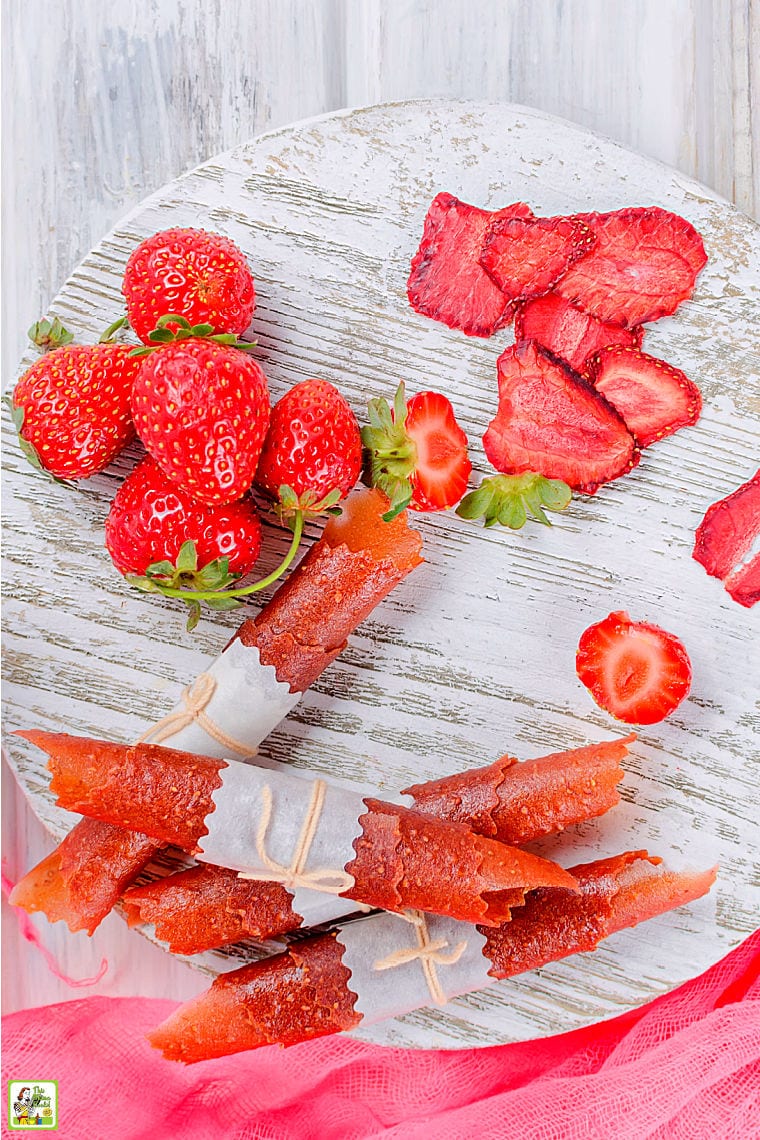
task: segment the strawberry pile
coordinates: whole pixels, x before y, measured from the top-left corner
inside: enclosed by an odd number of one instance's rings
[[[512,476],[532,472],[591,495],[601,484],[627,473],[639,462],[641,450],[698,419],[701,409],[700,390],[680,370],[641,351],[644,324],[670,314],[690,296],[707,258],[701,238],[689,221],[659,207],[632,207],[610,212],[539,218],[522,202],[491,213],[440,192],[429,208],[420,245],[412,261],[406,292],[415,311],[473,336],[488,337],[514,322],[515,342],[498,359],[499,407],[483,438],[486,456],[498,471]]]
[[[297,385],[271,409],[267,379],[260,365],[249,355],[253,345],[237,339],[249,326],[255,307],[255,282],[242,252],[227,238],[200,230],[174,229],[151,235],[128,259],[123,284],[128,317],[116,320],[98,345],[76,345],[58,320],[37,322],[29,334],[45,354],[19,379],[10,402],[22,449],[33,464],[60,479],[84,479],[104,470],[137,434],[148,453],[118,489],[105,523],[106,546],[117,569],[138,589],[180,598],[190,607],[189,629],[198,622],[201,601],[216,609],[230,609],[283,574],[297,551],[305,518],[333,508],[355,484],[361,471],[362,449],[357,420],[340,392],[324,380],[309,380]],[[294,532],[290,548],[280,567],[259,582],[240,587],[235,584],[255,567],[261,547],[261,521],[252,493],[254,482]],[[114,343],[112,333],[128,324],[143,346]]]

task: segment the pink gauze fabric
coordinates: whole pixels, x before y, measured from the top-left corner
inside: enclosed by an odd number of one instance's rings
[[[61,1140],[265,1140],[554,1140],[756,1140],[760,1131],[760,931],[706,974],[647,1006],[606,1023],[549,1039],[468,1051],[409,1051],[374,1047],[341,1035],[286,1049],[269,1048],[185,1067],[166,1061],[144,1041],[144,1033],[169,1014],[176,1005],[163,1000],[91,998],[15,1013],[4,1018],[3,1079],[58,1079]]]

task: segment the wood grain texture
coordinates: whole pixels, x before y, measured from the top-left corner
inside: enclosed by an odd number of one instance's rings
[[[199,221],[236,239],[250,257],[257,280],[256,349],[277,397],[293,381],[317,373],[339,384],[357,409],[404,377],[416,389],[442,376],[473,442],[476,470],[485,470],[479,438],[495,407],[493,364],[510,334],[478,342],[415,315],[408,307],[403,287],[429,199],[442,185],[489,207],[523,196],[539,213],[611,208],[641,201],[661,203],[689,217],[704,235],[711,259],[692,302],[648,331],[645,346],[686,370],[701,385],[707,404],[700,425],[657,446],[631,476],[575,503],[552,530],[528,529],[518,536],[480,530],[450,516],[424,519],[427,563],[386,600],[266,745],[264,754],[347,780],[397,788],[512,751],[524,757],[613,735],[618,728],[590,702],[571,668],[580,630],[613,608],[625,607],[684,636],[696,668],[692,696],[670,720],[641,733],[629,762],[623,804],[614,814],[540,847],[569,863],[630,847],[648,846],[674,863],[722,863],[721,883],[711,898],[612,940],[599,952],[461,1000],[444,1013],[424,1011],[368,1032],[372,1039],[400,1044],[454,1047],[551,1033],[618,1013],[701,971],[753,928],[759,908],[751,853],[759,847],[753,791],[759,757],[757,692],[759,613],[737,608],[689,557],[694,530],[707,505],[746,478],[757,466],[760,366],[756,333],[760,247],[758,226],[694,182],[562,122],[514,107],[425,103],[371,109],[273,133],[205,165],[146,202],[101,243],[71,277],[54,309],[87,337],[104,325],[117,305],[124,262],[138,239],[161,227]],[[131,740],[175,703],[177,692],[224,643],[240,618],[233,614],[202,621],[194,638],[182,634],[173,604],[131,594],[120,584],[102,548],[102,521],[117,482],[134,460],[134,449],[107,473],[74,490],[49,484],[21,460],[11,440],[7,446],[5,720]],[[14,741],[9,749],[41,817],[57,832],[69,823],[50,802],[40,758]],[[275,563],[285,539],[269,529],[266,558]],[[205,956],[205,969],[229,968],[230,958]],[[86,595],[78,579],[83,570],[92,590]],[[45,566],[58,576],[54,594]]]

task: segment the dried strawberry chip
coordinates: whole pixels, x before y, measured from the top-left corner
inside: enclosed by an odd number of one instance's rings
[[[483,438],[486,455],[497,470],[511,475],[533,470],[547,477],[563,480],[573,488],[592,494],[601,484],[626,473],[638,462],[639,454],[635,441],[619,414],[590,383],[530,340],[510,347],[499,358],[497,364],[499,380],[499,407]]]
[[[701,237],[691,224],[679,216],[658,207],[633,207],[603,214],[583,214],[577,216],[591,227],[597,242],[587,256],[573,265],[557,285],[557,292],[602,320],[633,326],[673,313],[681,302],[692,295],[697,276],[708,260]]]
[[[693,558],[701,563],[709,575],[722,579],[726,578],[739,561],[749,552],[753,542],[760,532],[760,468],[753,477],[728,496],[710,506],[696,532]]]
[[[760,554],[753,557],[748,563],[727,577],[724,584],[727,591],[734,601],[743,606],[749,608],[760,600]]]
[[[515,316],[515,335],[517,340],[534,340],[554,354],[562,358],[577,372],[583,372],[589,356],[608,346],[615,345],[639,347],[643,338],[643,330],[639,328],[629,329],[619,324],[603,322],[577,308],[553,291],[543,296],[520,305]]]
[[[586,224],[576,219],[561,217],[528,219],[499,217],[492,220],[486,231],[480,263],[508,298],[519,300],[544,294],[562,277],[571,264],[587,253],[595,242],[594,234]]]
[[[607,348],[596,354],[587,362],[586,374],[595,386],[622,416],[641,448],[672,434],[681,427],[697,423],[703,402],[698,387],[680,370],[635,348],[617,345]]]
[[[427,212],[422,240],[412,262],[407,287],[408,297],[414,311],[475,336],[486,337],[511,320],[512,310],[509,300],[480,265],[479,260],[486,231],[492,219],[532,217],[532,211],[523,203],[517,203],[495,213],[469,205],[446,192],[437,195]]]

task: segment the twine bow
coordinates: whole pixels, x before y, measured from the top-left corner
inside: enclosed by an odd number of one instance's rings
[[[446,939],[431,940],[424,912],[409,910],[403,913],[402,917],[414,926],[417,939],[417,946],[397,950],[374,963],[374,969],[380,971],[391,969],[410,962],[419,960],[433,1002],[438,1005],[445,1005],[448,1000],[442,988],[436,969],[436,965],[452,965],[460,959],[468,945],[466,941],[459,942],[449,953],[443,953],[444,948],[450,945]]]
[[[277,863],[266,851],[266,837],[272,817],[273,805],[271,789],[266,785],[261,788],[262,809],[255,840],[256,852],[261,863],[267,869],[268,875],[240,873],[239,877],[245,879],[263,879],[279,883],[291,891],[301,887],[338,895],[354,886],[354,877],[344,870],[335,870],[324,868],[306,870],[305,866],[316,832],[324,803],[327,787],[324,781],[317,779],[313,784],[311,797],[300,833],[296,842],[290,866]]]
[[[216,741],[229,753],[235,753],[247,759],[256,754],[256,749],[241,743],[227,733],[209,717],[205,710],[217,688],[217,680],[210,674],[205,672],[200,674],[194,682],[183,690],[181,697],[184,707],[178,708],[164,717],[139,738],[138,743],[161,743],[173,736],[195,721],[206,734]]]

